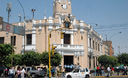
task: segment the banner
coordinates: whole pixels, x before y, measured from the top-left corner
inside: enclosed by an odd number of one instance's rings
[[[24,32],[25,30],[23,26],[14,26],[14,34],[23,35],[24,35]]]
[[[6,31],[7,32],[16,34],[20,35],[24,35],[24,32],[25,30],[23,26],[17,26],[10,24],[9,24],[5,22],[3,22],[2,27],[2,31]]]
[[[5,22],[3,22],[2,29],[4,31],[8,32],[13,33],[14,26]]]

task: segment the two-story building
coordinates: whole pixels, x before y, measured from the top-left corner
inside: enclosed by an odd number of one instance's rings
[[[33,51],[41,53],[45,51],[48,51],[48,37],[50,33],[50,47],[52,47],[52,45],[56,46],[56,51],[61,54],[63,58],[62,59],[61,65],[63,66],[66,65],[78,64],[82,67],[87,67],[91,69],[93,69],[94,66],[98,65],[98,60],[97,62],[98,56],[99,56],[103,54],[102,49],[102,36],[100,35],[95,31],[93,29],[90,25],[81,20],[76,20],[78,19],[74,16],[72,14],[71,0],[54,0],[53,7],[53,17],[44,17],[43,19],[39,20],[33,20],[35,19],[29,20],[25,20],[25,22],[19,22],[12,25],[23,26],[25,26],[25,35],[19,35],[11,33],[6,33],[8,32],[2,31],[0,33],[0,42],[3,43],[9,43],[13,44],[16,48],[15,53],[24,53],[24,51]],[[62,33],[64,35],[62,39],[61,37]]]

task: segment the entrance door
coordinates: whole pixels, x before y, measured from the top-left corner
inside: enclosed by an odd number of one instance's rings
[[[73,63],[73,56],[64,56],[64,65],[72,65]]]
[[[73,61],[73,56],[64,56],[64,59],[65,71],[69,72],[72,71],[73,67],[72,65],[74,64]]]

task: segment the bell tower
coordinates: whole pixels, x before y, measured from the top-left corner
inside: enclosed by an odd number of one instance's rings
[[[71,0],[54,0],[53,9],[53,17],[58,17],[60,15],[68,15],[72,13],[71,2]]]

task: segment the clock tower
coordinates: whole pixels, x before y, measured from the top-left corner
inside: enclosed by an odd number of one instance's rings
[[[72,13],[71,4],[71,0],[54,0],[53,9],[53,16],[56,17],[60,16],[61,15],[68,15]]]

